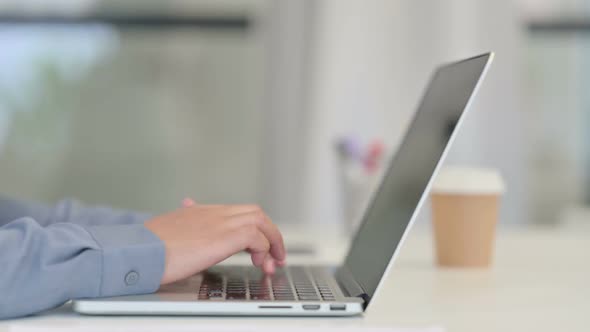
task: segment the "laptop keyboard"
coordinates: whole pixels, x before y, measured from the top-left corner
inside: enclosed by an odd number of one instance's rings
[[[335,301],[334,293],[329,284],[321,275],[313,273],[311,268],[298,267],[278,268],[275,274],[271,276],[264,276],[260,270],[254,267],[226,267],[218,266],[204,272],[198,295],[198,300],[240,300],[273,301]]]

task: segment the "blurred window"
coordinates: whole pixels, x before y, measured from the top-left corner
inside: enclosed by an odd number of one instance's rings
[[[251,26],[251,17],[243,15],[212,15],[208,13],[190,16],[156,15],[133,16],[115,11],[91,13],[80,16],[25,14],[3,10],[0,5],[0,173],[1,193],[24,198],[52,202],[64,197],[74,197],[89,202],[158,212],[177,205],[182,197],[189,195],[200,201],[242,202],[259,200],[260,186],[259,175],[264,124],[262,97],[264,90],[264,45]],[[69,7],[58,1],[66,12]]]

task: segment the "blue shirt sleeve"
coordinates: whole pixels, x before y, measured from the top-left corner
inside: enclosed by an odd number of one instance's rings
[[[42,219],[41,223],[32,218],[38,211],[5,224],[0,229],[0,319],[27,315],[58,306],[71,299],[150,293],[157,290],[164,270],[165,252],[163,243],[142,224],[144,219],[126,213],[110,215],[107,210],[76,211],[67,205],[61,212],[49,208],[37,215]],[[105,219],[105,225],[100,222]]]
[[[63,222],[68,223],[74,223],[87,226],[98,225],[116,225],[142,223],[151,217],[149,214],[100,206],[87,206],[77,200],[69,199],[62,200],[54,206],[47,205],[35,202],[25,201],[15,199],[3,196],[0,196],[0,226],[19,218],[26,217],[30,217],[42,226],[47,226],[51,224]]]

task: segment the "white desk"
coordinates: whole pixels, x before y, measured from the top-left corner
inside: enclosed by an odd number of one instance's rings
[[[40,316],[0,323],[0,332],[7,332],[11,324],[32,327],[52,326],[57,327],[101,327],[107,330],[111,326],[143,326],[167,331],[174,327],[193,327],[197,324],[234,324],[245,325],[262,324],[274,326],[343,325],[422,327],[436,325],[446,327],[448,331],[590,331],[590,233],[561,232],[547,229],[503,231],[498,238],[496,260],[491,270],[437,269],[432,264],[432,244],[429,234],[419,228],[410,235],[397,263],[382,289],[364,316],[349,318],[234,318],[196,317],[83,317],[71,312],[70,307],[66,306]],[[318,259],[322,261],[338,259],[344,248],[341,241],[335,241]]]

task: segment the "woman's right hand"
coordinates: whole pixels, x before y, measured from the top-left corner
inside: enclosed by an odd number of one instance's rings
[[[261,208],[255,205],[204,205],[196,204],[187,198],[183,202],[184,207],[176,211],[156,217],[146,222],[145,226],[164,242],[166,251],[165,269],[161,284],[168,284],[189,277],[210,267],[241,251],[247,250],[251,254],[252,263],[268,274],[274,273],[275,265],[284,266],[286,255],[282,235]]]

